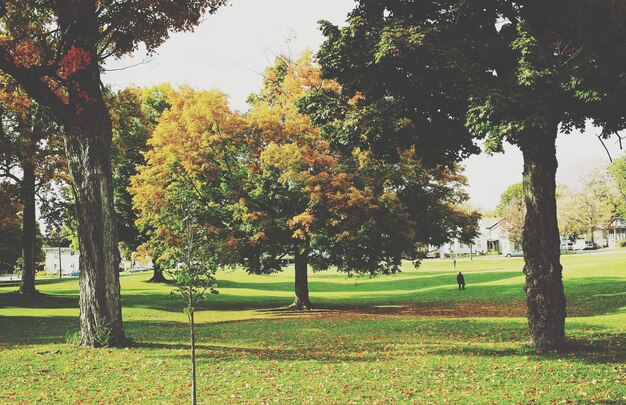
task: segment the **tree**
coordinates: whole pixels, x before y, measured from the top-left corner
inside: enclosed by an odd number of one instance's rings
[[[147,141],[163,111],[170,106],[167,100],[167,94],[173,92],[169,85],[160,85],[148,89],[128,88],[114,94],[110,98],[111,111],[113,126],[113,148],[112,152],[114,205],[117,216],[118,229],[121,251],[130,254],[137,251],[140,246],[142,252],[147,250],[153,257],[153,277],[148,281],[153,282],[166,282],[160,263],[154,255],[156,250],[144,245],[148,240],[148,229],[142,229],[137,224],[137,214],[132,205],[132,196],[128,190],[131,183],[131,177],[137,174],[137,167],[145,164],[144,153],[148,150]]]
[[[524,222],[526,211],[523,188],[523,183],[515,183],[507,188],[507,190],[501,195],[499,204],[496,209],[496,213],[500,218],[500,224],[501,228],[509,239],[517,246],[522,246],[522,237]]]
[[[225,2],[221,0],[201,0],[181,2],[159,1],[130,1],[62,0],[57,2],[5,0],[0,3],[0,15],[2,42],[0,46],[0,69],[15,80],[35,101],[50,111],[63,130],[70,171],[77,199],[78,232],[80,241],[81,265],[80,287],[81,327],[81,344],[88,346],[125,344],[125,337],[122,322],[118,273],[119,255],[113,203],[111,156],[112,126],[102,91],[100,76],[101,64],[107,57],[127,54],[143,43],[149,51],[154,50],[168,38],[170,31],[192,30],[204,12],[213,12]],[[108,335],[104,342],[96,337]]]
[[[296,60],[283,56],[277,58],[275,65],[267,69],[263,90],[250,97],[251,109],[246,115],[249,127],[262,142],[251,155],[260,156],[259,163],[250,173],[254,190],[249,193],[257,198],[243,201],[253,203],[245,210],[253,214],[248,225],[264,236],[253,242],[253,257],[246,258],[247,263],[260,263],[255,267],[247,266],[253,272],[280,271],[280,257],[293,252],[296,276],[293,309],[311,308],[308,291],[307,270],[309,263],[315,270],[326,270],[330,265],[348,273],[387,274],[398,271],[403,258],[416,258],[418,244],[442,243],[454,235],[461,222],[470,220],[456,208],[468,197],[461,191],[464,181],[457,167],[429,169],[416,160],[414,150],[395,151],[397,158],[391,163],[378,158],[366,150],[353,149],[346,156],[339,153],[310,123],[310,117],[302,113],[297,103],[313,92],[335,92],[340,89],[335,82],[321,79],[319,67],[313,65],[309,53]]]
[[[173,246],[170,253],[168,266],[176,284],[180,296],[185,304],[184,311],[188,318],[190,329],[192,373],[191,382],[192,405],[197,403],[196,355],[195,332],[195,311],[198,305],[206,298],[208,293],[217,294],[215,287],[215,273],[217,269],[216,248],[213,244],[214,239],[203,224],[199,223],[194,211],[195,201],[181,201],[180,213],[184,217],[184,221],[180,222],[174,231],[180,241],[178,245]]]
[[[15,186],[7,183],[0,182],[0,273],[12,273],[16,262],[19,258],[21,254],[20,233],[20,223],[18,215],[21,208],[19,203],[19,199],[15,196],[20,194],[14,190]]]
[[[331,149],[329,145],[310,124],[309,117],[298,112],[296,101],[312,88],[325,88],[336,84],[321,81],[318,70],[306,55],[296,61],[281,57],[266,73],[264,88],[250,99],[252,106],[245,119],[229,111],[223,94],[182,89],[171,101],[172,107],[163,114],[149,142],[151,148],[146,154],[147,163],[133,179],[134,202],[141,213],[139,221],[154,224],[153,243],[162,245],[161,251],[167,252],[170,222],[179,223],[182,219],[171,213],[172,201],[186,195],[204,203],[203,219],[214,231],[214,237],[220,240],[220,264],[242,266],[250,273],[265,274],[282,270],[286,265],[285,257],[293,257],[295,264],[294,296],[293,309],[310,309],[308,269],[324,270],[333,265],[348,273],[390,273],[398,270],[403,258],[416,258],[418,243],[441,243],[455,236],[456,231],[477,218],[462,214],[458,208],[468,197],[461,191],[465,180],[456,168],[428,169],[414,158],[415,151],[406,150],[399,153],[397,162],[391,163],[376,158],[367,151],[356,151],[346,158]]]
[[[308,100],[308,108],[320,111],[315,122],[339,144],[351,145],[364,143],[376,150],[385,150],[387,144],[414,144],[422,151],[426,162],[438,161],[444,165],[476,150],[471,139],[486,139],[487,150],[498,151],[505,140],[519,147],[524,157],[524,193],[527,211],[523,235],[528,315],[532,339],[538,349],[551,350],[564,346],[565,295],[563,291],[555,197],[555,179],[556,167],[555,140],[560,128],[564,132],[584,128],[587,118],[601,128],[604,137],[625,128],[626,82],[623,75],[626,65],[625,43],[614,39],[625,37],[626,4],[611,1],[557,0],[541,3],[530,1],[505,2],[492,0],[466,2],[459,0],[412,2],[389,0],[361,0],[351,14],[348,27],[341,29],[323,22],[322,29],[326,39],[318,55],[325,77],[337,79],[343,88],[339,95],[321,92]],[[361,99],[354,108],[345,102],[356,95]]]
[[[37,291],[35,287],[36,257],[42,246],[37,247],[37,237],[38,227],[36,219],[36,195],[44,193],[45,189],[50,187],[53,179],[64,170],[65,162],[58,126],[51,122],[50,117],[41,107],[16,91],[5,93],[0,101],[0,146],[0,178],[14,183],[19,191],[22,208],[21,240],[22,244],[21,277],[20,294],[35,294]],[[12,83],[4,77],[7,87]]]
[[[586,235],[589,240],[594,241],[594,230],[605,229],[618,217],[621,200],[617,187],[612,178],[598,170],[594,170],[582,178],[582,189],[579,193],[570,191],[562,196],[559,206],[559,218],[560,228],[563,233],[572,236]]]
[[[215,240],[226,240],[225,234],[231,217],[229,205],[234,199],[228,194],[238,189],[239,180],[235,175],[245,153],[245,138],[241,136],[244,125],[242,119],[228,108],[226,95],[217,91],[198,92],[185,87],[168,95],[169,108],[164,111],[159,123],[154,129],[148,141],[149,149],[145,154],[146,164],[138,168],[136,175],[131,177],[130,191],[133,196],[133,207],[138,213],[138,224],[148,230],[148,248],[155,258],[155,265],[166,267],[177,244],[176,228],[185,219],[180,208],[181,201],[195,201],[204,209],[196,208],[196,212],[201,211],[201,220],[211,229]]]
[[[626,156],[615,160],[609,167],[609,174],[613,179],[615,183],[620,196],[621,196],[621,203],[619,204],[618,211],[622,217],[626,217]]]

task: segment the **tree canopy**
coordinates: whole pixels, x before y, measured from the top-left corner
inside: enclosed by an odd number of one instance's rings
[[[419,244],[442,243],[476,222],[476,216],[468,214],[460,208],[467,196],[462,189],[466,181],[457,166],[429,168],[423,165],[413,149],[400,150],[393,164],[378,158],[369,151],[356,148],[348,155],[338,153],[298,109],[296,102],[311,91],[338,88],[334,82],[322,80],[318,69],[307,54],[296,60],[279,57],[275,65],[267,69],[263,89],[250,97],[251,108],[243,117],[228,110],[225,96],[217,91],[201,92],[183,88],[170,99],[171,108],[163,113],[149,142],[150,149],[146,154],[146,164],[133,179],[132,190],[136,207],[141,211],[140,221],[150,223],[157,228],[152,239],[167,250],[170,221],[181,222],[176,213],[182,198],[193,199],[203,222],[214,230],[214,237],[220,241],[216,252],[221,263],[241,265],[252,273],[267,273],[282,270],[291,258],[296,262],[296,308],[310,308],[306,275],[309,264],[316,270],[323,270],[332,265],[349,273],[388,273],[397,271],[403,258],[416,258]]]
[[[579,0],[523,1],[507,2],[495,0],[471,1],[456,0],[413,2],[394,0],[360,0],[348,18],[348,26],[339,28],[327,22],[321,24],[326,40],[318,54],[324,77],[337,80],[342,87],[339,92],[317,91],[301,103],[302,109],[313,115],[313,122],[337,145],[364,145],[385,156],[394,157],[392,145],[414,145],[428,163],[450,164],[478,150],[472,140],[484,138],[487,151],[500,151],[504,141],[519,146],[524,156],[524,197],[527,209],[523,237],[530,333],[538,348],[551,349],[564,346],[565,297],[562,286],[555,195],[556,154],[554,145],[558,131],[583,130],[588,119],[607,136],[626,128],[626,77],[626,44],[614,38],[625,38],[626,5],[620,2]]]

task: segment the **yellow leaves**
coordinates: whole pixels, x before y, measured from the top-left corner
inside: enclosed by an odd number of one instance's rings
[[[141,211],[144,216],[164,205],[164,196],[174,174],[185,174],[199,186],[198,177],[205,181],[218,179],[221,174],[221,166],[237,148],[238,143],[243,142],[243,121],[239,115],[230,111],[227,96],[218,90],[204,91],[196,91],[188,87],[183,87],[176,92],[168,88],[164,89],[171,107],[163,112],[148,142],[150,149],[145,155],[147,164],[139,168],[139,173],[131,179],[131,191],[134,195],[134,206]]]
[[[348,104],[353,105],[357,105],[360,100],[364,100],[365,98],[365,97],[361,92],[357,91],[358,92],[355,92],[354,96],[348,100]]]
[[[293,232],[292,237],[293,239],[306,240],[307,238],[307,236],[305,232],[301,229],[298,229]]]
[[[291,218],[288,222],[289,228],[293,230],[292,238],[295,239],[306,240],[307,236],[310,232],[312,223],[314,222],[315,218],[308,209],[306,211]]]
[[[252,246],[257,246],[260,241],[269,240],[265,232],[261,231],[253,235],[250,239]]]
[[[292,229],[298,226],[302,227],[308,231],[310,230],[310,227],[315,217],[307,210],[300,214],[295,216],[287,222]]]
[[[352,154],[353,159],[357,162],[357,169],[362,170],[371,164],[372,159],[372,155],[371,151],[366,150],[362,150],[361,148],[357,147],[353,149]]]
[[[274,142],[279,143],[293,142],[308,143],[315,142],[319,137],[316,129],[312,127],[308,117],[299,113],[296,102],[314,89],[339,87],[336,83],[321,78],[319,68],[313,64],[310,52],[306,52],[296,62],[284,57],[277,58],[277,64],[266,71],[265,86],[258,95],[253,98],[252,108],[246,115],[248,125],[258,131],[266,143]]]

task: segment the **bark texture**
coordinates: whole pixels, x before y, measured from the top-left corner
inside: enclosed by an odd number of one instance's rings
[[[525,219],[522,244],[525,258],[524,272],[526,276],[526,290],[528,318],[531,336],[536,348],[540,350],[554,350],[563,347],[565,340],[566,301],[562,281],[562,267],[560,263],[560,240],[557,220],[555,191],[556,187],[555,178],[557,166],[555,142],[559,126],[555,124],[526,139],[520,146],[524,159],[523,186],[527,211]]]
[[[34,294],[37,292],[35,287],[36,253],[36,217],[35,190],[36,184],[34,164],[31,160],[33,156],[26,156],[21,163],[21,167],[23,172],[23,177],[21,185],[22,193],[23,212],[22,225],[22,268],[21,283],[19,291],[23,294]]]
[[[92,122],[89,128],[78,125],[66,131],[65,142],[70,170],[77,199],[78,232],[80,251],[80,304],[81,344],[86,346],[123,345],[125,340],[122,324],[119,276],[118,270],[120,259],[118,246],[115,213],[113,207],[113,194],[110,158],[111,128],[108,114],[105,108]]]
[[[295,298],[290,307],[291,309],[302,310],[311,310],[312,306],[309,299],[308,278],[308,250],[306,244],[300,244],[295,247],[294,261],[295,269]]]
[[[91,56],[89,65],[73,74],[70,78],[67,114],[60,119],[64,124],[64,138],[68,165],[76,197],[80,259],[80,309],[81,345],[95,347],[107,345],[120,346],[125,344],[120,298],[119,269],[120,257],[113,199],[113,189],[111,159],[112,124],[102,93],[102,85],[97,60],[98,22],[95,2],[69,0],[60,4],[58,22],[61,30],[69,40],[65,45],[68,51],[72,46],[88,51]]]

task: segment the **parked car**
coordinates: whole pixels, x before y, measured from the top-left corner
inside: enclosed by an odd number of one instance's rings
[[[76,269],[78,270],[73,270],[69,273],[70,275],[70,276],[74,277],[78,277],[80,274],[80,269]]]
[[[570,241],[565,241],[561,243],[560,250],[564,250],[569,251],[574,250],[574,242]]]
[[[585,239],[580,239],[576,241],[574,246],[574,250],[580,250],[578,251],[587,250],[591,250],[596,248],[592,241],[584,240]]]
[[[523,257],[524,255],[523,251],[521,250],[514,250],[506,254],[506,257]]]

